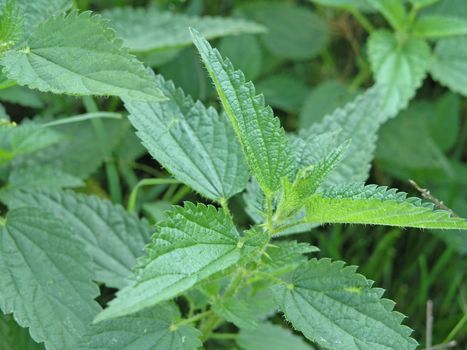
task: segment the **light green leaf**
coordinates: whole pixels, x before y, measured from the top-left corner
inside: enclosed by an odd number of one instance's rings
[[[432,203],[423,203],[419,198],[407,198],[405,193],[385,187],[379,187],[375,185],[347,185],[345,186],[328,188],[321,193],[311,196],[306,205],[307,212],[306,222],[325,224],[326,223],[346,223],[379,225],[439,229],[467,229],[467,219],[452,217],[449,212],[442,210],[434,210]]]
[[[36,165],[32,166],[13,168],[10,174],[6,190],[31,189],[45,188],[50,189],[56,189],[68,187],[79,187],[84,186],[84,183],[78,178],[62,171],[49,166],[39,166]]]
[[[216,49],[211,48],[208,42],[199,35],[196,31],[192,31],[193,40],[201,55],[203,61],[213,81],[225,110],[233,125],[244,151],[250,169],[265,193],[269,196],[281,187],[281,178],[292,175],[294,168],[293,160],[289,154],[288,145],[284,130],[281,128],[279,119],[273,115],[271,108],[264,105],[264,97],[256,94],[254,86],[251,82],[245,82],[242,71],[235,71],[229,60],[224,60]]]
[[[431,55],[431,51],[429,45],[423,39],[413,38],[409,38],[404,42],[399,42],[395,34],[385,30],[380,30],[372,33],[368,43],[368,54],[371,66],[376,82],[383,86],[386,91],[383,104],[383,108],[389,117],[394,117],[400,110],[405,108],[410,100],[414,97],[416,90],[421,86],[430,65]]]
[[[239,347],[244,350],[285,350],[283,349],[292,350],[313,350],[314,348],[308,344],[300,337],[294,334],[289,330],[280,326],[268,323],[263,323],[258,328],[251,330],[241,329],[238,337],[236,341]]]
[[[133,315],[102,322],[93,325],[76,350],[154,350],[158,349],[163,350],[198,350],[202,345],[199,339],[201,333],[191,325],[185,325],[173,326],[181,317],[178,307],[173,303],[163,303],[152,308]]]
[[[45,348],[43,344],[39,344],[32,340],[27,329],[19,326],[14,320],[12,316],[8,315],[4,315],[0,313],[0,348],[3,350],[44,350]]]
[[[438,38],[448,36],[464,35],[467,34],[467,22],[465,19],[454,17],[449,17],[433,15],[426,15],[417,20],[413,29],[413,34],[419,37],[426,38]]]
[[[306,166],[311,163],[317,162],[334,148],[350,139],[351,141],[343,159],[329,175],[324,185],[354,182],[364,182],[368,176],[376,145],[377,135],[380,126],[386,116],[381,109],[382,97],[382,89],[372,88],[349,103],[341,109],[337,109],[331,114],[326,116],[321,123],[314,124],[308,129],[300,130],[298,141],[294,142],[295,153],[299,154],[301,158],[299,162],[301,166]]]
[[[22,106],[34,108],[39,108],[43,107],[43,103],[39,97],[37,93],[27,88],[18,86],[14,86],[4,89],[0,89],[0,100],[3,101],[15,104],[18,104]]]
[[[48,350],[60,350],[73,348],[78,340],[84,333],[88,325],[99,310],[99,305],[93,300],[98,294],[98,287],[92,283],[91,261],[82,244],[76,240],[69,228],[59,220],[45,211],[33,208],[23,208],[10,211],[7,216],[5,226],[0,225],[1,238],[0,243],[0,307],[5,314],[13,313],[16,320],[22,327],[28,327],[32,338],[38,342],[44,342]]]
[[[197,205],[187,202],[184,208],[178,207],[167,214],[167,219],[157,225],[153,240],[146,248],[146,254],[140,259],[135,274],[135,282],[117,293],[117,298],[111,301],[106,309],[96,317],[95,321],[100,321],[133,313],[172,298],[189,289],[201,281],[216,273],[224,270],[234,265],[243,257],[258,249],[248,242],[245,237],[241,237],[234,225],[230,216],[222,211],[217,211],[213,206]]]
[[[285,2],[277,2],[263,1],[261,2],[249,2],[238,8],[239,12],[248,18],[264,25],[268,30],[267,34],[262,35],[262,40],[269,51],[278,57],[296,60],[303,60],[311,58],[319,54],[321,50],[325,47],[328,41],[329,35],[327,26],[325,22],[308,8]]]
[[[339,350],[386,350],[390,349],[405,350],[411,350],[417,347],[417,342],[410,337],[411,330],[407,327],[400,324],[404,317],[401,313],[392,311],[395,303],[386,299],[381,299],[384,290],[376,288],[371,288],[372,282],[356,272],[356,267],[350,266],[345,268],[343,262],[332,262],[328,259],[318,260],[314,259],[298,267],[286,281],[287,285],[278,285],[274,290],[276,300],[288,321],[292,323],[293,327],[303,333],[307,338],[328,349]]]
[[[13,46],[17,41],[21,39],[23,28],[23,17],[18,3],[14,0],[4,0],[0,2],[0,54],[8,49]]]
[[[244,189],[249,177],[247,165],[241,147],[236,138],[234,130],[225,116],[221,116],[212,108],[207,108],[199,101],[195,102],[180,89],[176,89],[171,82],[166,82],[161,76],[157,76],[156,80],[159,87],[170,100],[162,102],[141,102],[125,99],[125,106],[130,114],[130,121],[137,130],[137,134],[151,155],[175,177],[206,197],[215,200],[227,199]]]
[[[432,77],[441,84],[467,97],[467,36],[462,36],[460,37],[446,38],[438,41],[434,51],[434,58],[430,70]]]
[[[467,3],[463,0],[437,0],[436,3],[430,6],[423,9],[421,15],[436,15],[457,17],[467,19]],[[425,0],[433,2],[435,0]],[[419,1],[425,1],[421,0]]]
[[[264,269],[272,273],[278,274],[282,272],[290,271],[307,260],[306,254],[317,252],[320,250],[317,247],[309,245],[308,243],[300,243],[296,241],[287,241],[283,241],[273,242],[268,248],[262,258],[264,265]]]
[[[234,324],[238,327],[242,329],[255,329],[258,325],[257,320],[257,316],[254,311],[246,301],[241,299],[235,298],[231,297],[233,298],[221,299],[215,302],[212,306],[213,311],[219,316],[224,319]]]
[[[151,229],[146,222],[138,219],[135,215],[127,214],[124,209],[120,206],[94,196],[89,196],[68,191],[17,191],[14,196],[3,198],[10,209],[28,206],[36,207],[46,210],[65,223],[79,241],[81,241],[92,258],[95,275],[95,279],[111,287],[121,288],[128,284],[128,277],[131,273],[137,258],[143,254],[144,244],[149,241]]]
[[[121,41],[117,39],[113,30],[109,29],[101,18],[88,12],[79,13],[73,12],[66,16],[53,17],[40,25],[20,48],[6,52],[0,62],[4,67],[4,71],[8,78],[15,81],[20,85],[25,85],[31,88],[49,92],[76,95],[105,95],[124,96],[142,100],[164,100],[165,98],[157,88],[142,64],[121,47]],[[85,60],[79,59],[85,55]]]
[[[399,0],[367,0],[368,4],[369,3],[384,16],[394,29],[400,29],[404,26],[407,14],[404,5],[403,1]]]
[[[153,50],[164,50],[188,46],[192,44],[189,28],[194,28],[200,32],[205,38],[212,39],[229,35],[245,33],[261,33],[265,31],[265,28],[255,23],[241,19],[216,17],[204,17],[186,16],[188,15],[161,11],[154,7],[144,8],[138,8],[127,7],[123,8],[116,8],[102,12],[103,17],[110,20],[110,26],[115,29],[119,37],[123,38],[125,46],[135,52],[141,52]]]

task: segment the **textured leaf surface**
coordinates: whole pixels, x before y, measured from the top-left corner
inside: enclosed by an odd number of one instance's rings
[[[430,71],[433,78],[442,84],[448,87],[452,90],[461,94],[467,97],[467,36],[461,36],[439,40],[435,47],[433,63],[432,63]]]
[[[167,215],[167,219],[157,225],[153,240],[146,248],[146,254],[140,259],[135,274],[135,282],[118,293],[117,298],[111,301],[108,308],[98,315],[95,321],[99,321],[132,313],[157,304],[162,301],[168,300],[189,289],[200,281],[237,263],[244,254],[251,253],[253,248],[238,233],[229,215],[221,211],[217,211],[213,206],[195,205],[187,202],[183,208],[177,207]]]
[[[416,91],[423,81],[429,68],[431,56],[431,51],[429,45],[423,39],[413,38],[407,39],[403,44],[399,42],[394,34],[386,30],[380,30],[372,33],[368,43],[368,54],[371,66],[376,82],[382,85],[386,91],[383,104],[383,108],[389,117],[393,117],[402,109],[406,107],[408,103],[414,96]]]
[[[1,239],[0,244],[0,307],[5,314],[13,313],[16,321],[23,327],[29,327],[32,338],[38,342],[45,342],[47,349],[52,350],[72,349],[100,308],[93,300],[98,294],[98,289],[92,282],[91,261],[82,244],[76,240],[71,231],[59,220],[45,211],[33,208],[21,208],[8,212],[5,226],[0,226]]]
[[[300,331],[309,339],[328,349],[341,350],[388,350],[392,349],[405,350],[411,350],[417,348],[417,342],[410,337],[411,330],[407,327],[400,324],[404,316],[399,313],[392,311],[394,303],[386,299],[381,299],[383,289],[371,288],[372,282],[356,272],[356,267],[345,267],[343,262],[332,262],[328,259],[318,260],[314,259],[298,267],[287,281],[288,287],[281,285],[276,287],[274,291],[275,297],[287,320],[291,322],[294,328]]]
[[[34,206],[48,211],[68,226],[78,240],[83,242],[93,261],[93,268],[95,272],[95,279],[112,287],[120,288],[128,284],[128,278],[131,274],[137,258],[143,254],[144,244],[149,241],[151,229],[145,221],[141,221],[135,216],[126,213],[124,209],[120,206],[94,196],[89,196],[68,191],[19,191],[5,200],[10,209],[27,206]]]
[[[23,18],[18,3],[15,1],[8,0],[0,1],[0,53],[6,50],[10,47],[14,45],[16,41],[20,40],[22,35],[23,25]]]
[[[93,16],[89,11],[79,14],[74,12],[66,16],[53,17],[39,26],[20,49],[8,51],[0,61],[8,78],[15,81],[20,85],[26,85],[31,88],[50,92],[77,95],[105,95],[126,96],[142,100],[165,100],[142,64],[121,47],[121,42],[99,16]],[[85,60],[79,58],[86,56]]]
[[[379,187],[375,185],[364,186],[360,185],[347,185],[339,187],[329,188],[321,193],[311,196],[306,206],[307,210],[306,221],[316,223],[348,223],[381,225],[405,227],[451,229],[467,229],[467,219],[451,217],[448,211],[434,210],[432,203],[423,203],[419,198],[407,198],[405,193],[385,187]]]
[[[291,350],[310,350],[315,349],[310,345],[306,344],[304,340],[287,329],[279,326],[267,323],[265,323],[253,330],[247,330],[243,329],[241,330],[237,339],[237,343],[240,348],[244,350],[282,350],[286,349]]]
[[[290,175],[293,171],[293,161],[289,155],[287,141],[284,130],[280,126],[279,119],[274,116],[271,108],[264,105],[264,97],[256,94],[254,86],[251,82],[245,82],[242,71],[235,71],[229,60],[223,59],[218,51],[210,46],[208,42],[196,32],[192,31],[194,42],[213,81],[225,110],[233,125],[244,151],[249,167],[265,193],[271,194],[279,189],[281,178]]]
[[[248,18],[262,24],[268,29],[267,33],[261,36],[262,41],[269,51],[277,57],[298,60],[302,60],[314,57],[324,48],[328,41],[329,33],[325,22],[308,8],[290,3],[284,2],[258,1],[260,2],[248,2],[238,8],[239,12]]]
[[[257,321],[257,316],[254,311],[246,301],[241,299],[233,298],[229,298],[224,300],[220,300],[212,305],[212,309],[217,315],[234,324],[238,327],[242,329],[254,329],[258,326]]]
[[[154,7],[144,8],[136,8],[127,7],[123,8],[115,8],[102,13],[103,17],[110,20],[110,24],[116,31],[119,37],[123,38],[125,46],[132,51],[139,52],[153,50],[166,50],[191,45],[192,42],[189,31],[189,27],[194,28],[200,32],[203,36],[209,39],[235,34],[248,33],[260,33],[265,31],[265,28],[252,22],[241,19],[214,17],[198,17],[181,14],[160,11]]]
[[[294,144],[294,153],[298,153],[301,159],[297,162],[303,167],[320,160],[319,154],[327,155],[329,147],[333,148],[351,139],[351,141],[342,160],[330,174],[324,184],[340,184],[352,182],[364,182],[368,176],[376,145],[377,134],[381,124],[385,119],[385,115],[381,109],[382,97],[382,90],[373,87],[341,109],[337,109],[331,114],[326,116],[321,123],[311,125],[309,129],[301,130],[298,136],[301,140]]]
[[[21,327],[16,323],[11,315],[2,315],[0,312],[0,348],[3,350],[44,350],[45,348],[43,344],[39,344],[32,340],[27,329]]]
[[[173,303],[163,303],[152,308],[133,315],[106,321],[94,324],[77,349],[80,350],[196,350],[202,345],[199,339],[201,333],[196,329],[189,325],[180,325],[175,330],[170,328],[181,316],[177,306]]]
[[[162,102],[141,102],[130,100],[125,100],[125,107],[130,113],[130,120],[137,130],[137,134],[152,156],[156,159],[176,178],[185,183],[206,197],[215,200],[226,199],[239,192],[245,188],[249,175],[246,162],[234,131],[227,118],[218,114],[213,108],[205,108],[201,102],[194,101],[171,83],[158,76],[156,80],[161,90],[171,100]]]

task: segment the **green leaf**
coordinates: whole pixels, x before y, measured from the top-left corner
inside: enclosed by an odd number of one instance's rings
[[[239,335],[236,341],[239,347],[244,350],[282,350],[286,349],[291,350],[313,350],[314,348],[306,343],[302,338],[294,334],[289,330],[280,326],[268,323],[262,323],[260,326],[253,330],[241,329]]]
[[[325,6],[336,7],[344,9],[355,8],[368,12],[373,7],[369,5],[369,0],[309,0],[312,2],[321,5]]]
[[[14,320],[12,316],[8,315],[2,315],[0,312],[0,348],[3,350],[43,350],[45,349],[44,345],[34,342],[31,338],[27,329],[19,326]]]
[[[264,25],[268,30],[267,34],[262,35],[262,40],[269,51],[278,57],[296,60],[304,60],[317,56],[328,42],[329,35],[327,26],[325,22],[308,8],[290,3],[264,1],[262,2],[250,2],[238,8],[240,13],[252,20]]]
[[[24,18],[23,24],[24,26],[24,36],[27,38],[36,28],[40,24],[51,17],[63,14],[72,7],[72,0],[33,0],[35,1],[27,0],[0,0],[0,6],[11,1],[19,3],[20,12]]]
[[[117,39],[113,30],[109,29],[101,18],[88,12],[79,13],[73,12],[66,16],[53,17],[40,25],[20,48],[6,52],[0,62],[4,67],[4,71],[8,78],[15,81],[20,85],[25,85],[31,88],[49,92],[76,95],[105,95],[124,96],[142,100],[164,100],[165,98],[157,88],[142,64],[121,47],[121,41]],[[86,56],[85,60],[79,58]]]
[[[338,145],[351,140],[343,159],[329,175],[324,185],[335,184],[342,184],[352,182],[364,182],[368,177],[372,159],[375,150],[378,130],[386,116],[381,109],[382,97],[382,89],[372,88],[343,107],[326,116],[321,123],[314,124],[308,129],[300,130],[298,142],[294,143],[294,152],[300,155],[301,159],[298,164],[305,166],[318,161]]]
[[[436,3],[430,6],[423,9],[421,15],[436,15],[453,17],[457,17],[467,19],[467,3],[463,0],[437,0]],[[435,0],[429,0],[432,2]]]
[[[447,87],[453,91],[461,94],[467,97],[467,36],[462,36],[460,37],[446,38],[438,41],[434,51],[434,58],[430,70],[432,77],[441,84]]]
[[[171,82],[166,82],[161,76],[157,76],[156,81],[161,90],[171,100],[163,102],[141,102],[125,99],[125,106],[130,114],[130,121],[137,130],[137,134],[151,155],[175,177],[206,197],[215,200],[227,199],[244,189],[249,177],[247,166],[239,143],[236,138],[234,130],[225,116],[221,116],[212,108],[207,108],[199,101],[195,102],[180,89],[176,89]]]
[[[202,345],[199,339],[201,334],[195,327],[188,325],[173,326],[181,317],[178,307],[173,303],[163,303],[152,308],[133,315],[102,322],[93,325],[76,350],[153,350],[157,349],[166,350],[198,350]]]
[[[89,196],[68,191],[42,191],[17,191],[14,196],[3,198],[10,209],[15,208],[29,206],[37,207],[46,210],[65,223],[75,236],[79,240],[84,244],[93,261],[93,269],[95,273],[95,279],[111,287],[120,288],[128,284],[128,277],[132,272],[132,268],[136,263],[136,259],[143,254],[144,244],[149,241],[151,229],[146,222],[138,219],[135,215],[127,214],[124,209],[120,206],[94,196]]]
[[[103,17],[110,20],[110,26],[116,30],[118,36],[124,39],[124,45],[134,52],[141,52],[153,50],[165,50],[192,45],[192,42],[188,28],[194,28],[200,32],[205,38],[212,39],[229,35],[245,33],[261,33],[265,31],[265,28],[255,23],[241,19],[216,17],[199,17],[161,11],[154,7],[144,8],[134,8],[130,7],[118,8],[102,12]]]
[[[8,49],[13,46],[17,41],[21,39],[23,27],[23,19],[21,11],[19,6],[17,2],[13,0],[4,0],[0,2],[0,53]]]
[[[84,333],[88,325],[99,310],[99,305],[93,300],[98,294],[98,289],[92,282],[91,262],[82,244],[76,240],[69,228],[59,220],[45,211],[33,208],[23,208],[10,211],[7,216],[5,226],[0,225],[1,238],[0,243],[0,307],[5,314],[13,313],[20,326],[29,328],[32,338],[38,342],[44,342],[48,350],[60,350],[73,348],[78,340]]]
[[[52,189],[57,189],[67,187],[79,187],[84,186],[84,183],[78,178],[53,167],[45,166],[30,166],[14,168],[11,170],[6,190],[29,189],[37,189],[41,188]]]
[[[405,23],[407,15],[406,11],[404,7],[404,3],[400,0],[367,0],[372,6],[382,14],[391,25],[395,29],[402,29]]]
[[[338,108],[342,108],[346,104],[354,99],[359,93],[349,91],[348,87],[335,80],[328,80],[314,87],[305,99],[299,114],[299,125],[300,129],[304,129],[310,127],[312,124],[321,122],[326,115],[331,114]]]
[[[297,112],[303,104],[305,99],[309,92],[309,90],[305,83],[296,77],[286,73],[277,74],[260,81],[257,85],[257,89],[263,93],[268,104],[275,108],[291,113]]]
[[[281,187],[281,178],[288,176],[294,171],[293,159],[289,155],[288,145],[284,130],[281,128],[279,119],[273,115],[271,108],[264,105],[264,97],[256,94],[254,86],[250,81],[246,83],[242,71],[235,71],[229,60],[224,60],[216,49],[211,48],[208,42],[199,35],[196,31],[192,31],[193,40],[201,55],[203,61],[213,81],[225,110],[233,125],[244,151],[250,169],[265,193],[269,196]]]
[[[271,243],[262,258],[265,270],[275,274],[282,272],[290,271],[307,260],[306,254],[318,252],[319,250],[317,247],[309,245],[308,243],[300,243],[296,241],[280,241]]]
[[[197,205],[187,202],[184,207],[177,207],[167,214],[167,219],[157,225],[153,240],[146,248],[146,254],[140,259],[135,274],[135,282],[117,293],[117,298],[111,301],[108,308],[96,317],[95,322],[136,312],[172,298],[189,289],[201,281],[216,273],[224,270],[236,264],[242,257],[255,251],[256,247],[240,236],[230,216],[222,211],[217,211],[213,206]]]
[[[339,350],[385,350],[389,349],[410,350],[417,348],[417,342],[410,337],[411,330],[407,327],[400,324],[404,317],[401,313],[393,312],[394,302],[381,298],[383,290],[371,287],[373,282],[356,273],[356,267],[350,266],[345,268],[343,262],[332,262],[328,259],[313,259],[296,269],[284,285],[278,285],[274,290],[276,300],[288,321],[292,323],[293,327],[303,333],[307,338],[328,349]]]
[[[246,79],[252,80],[258,77],[261,72],[263,51],[262,51],[257,38],[253,35],[241,35],[239,36],[232,36],[223,38],[220,42],[218,48],[223,57],[229,57],[229,58],[233,65],[242,71],[245,75]]]
[[[419,37],[426,38],[438,38],[448,36],[464,35],[467,34],[467,23],[465,19],[454,17],[449,17],[433,15],[426,15],[417,20],[413,29],[413,34]]]
[[[321,193],[311,196],[306,205],[307,213],[305,221],[315,223],[348,223],[381,225],[403,227],[450,229],[467,229],[467,220],[451,216],[449,212],[441,210],[434,210],[432,203],[423,203],[419,198],[407,198],[405,193],[383,187],[379,187],[375,185],[348,185],[328,188]]]
[[[0,89],[0,100],[3,101],[15,104],[18,104],[22,106],[34,108],[39,108],[43,107],[43,103],[36,92],[24,87],[17,86],[13,86],[5,89]]]
[[[371,66],[376,82],[383,86],[386,91],[384,99],[383,108],[389,117],[395,116],[400,110],[405,108],[410,100],[414,97],[416,91],[421,85],[425,77],[431,62],[431,51],[429,45],[423,39],[413,38],[409,38],[404,42],[399,42],[395,34],[385,30],[380,30],[372,33],[368,43],[368,54]]]
[[[233,323],[238,327],[242,329],[255,329],[258,325],[257,316],[254,311],[246,301],[241,299],[235,298],[228,298],[226,299],[221,299],[215,302],[212,306],[213,311],[219,316],[229,322]]]

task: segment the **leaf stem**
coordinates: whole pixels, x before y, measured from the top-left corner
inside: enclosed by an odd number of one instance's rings
[[[372,33],[374,30],[374,28],[370,21],[356,8],[352,6],[348,8],[349,12],[354,16],[357,21],[368,33]]]
[[[191,317],[184,319],[181,320],[177,322],[171,326],[171,329],[175,330],[177,328],[182,325],[184,325],[196,322],[204,318],[212,313],[212,311],[210,310],[208,311],[202,312],[195,315]]]
[[[137,185],[133,188],[129,197],[127,207],[127,211],[131,213],[135,211],[138,193],[139,189],[144,186],[150,186],[168,184],[178,184],[181,182],[177,180],[170,178],[154,178],[152,179],[143,179],[139,181]]]
[[[271,195],[267,195],[266,197],[267,207],[267,230],[270,235],[274,234],[273,233],[273,212],[272,201],[272,197]]]
[[[110,112],[89,112],[91,113],[86,113],[73,116],[59,119],[43,124],[41,125],[44,127],[48,127],[67,124],[96,119],[99,118],[122,119],[122,114],[118,113]]]
[[[229,215],[230,217],[231,215],[231,214],[230,210],[228,206],[228,200],[226,198],[222,197],[221,199],[220,197],[220,204],[225,213]]]

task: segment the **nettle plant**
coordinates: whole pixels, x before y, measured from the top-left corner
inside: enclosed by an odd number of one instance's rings
[[[54,152],[60,152],[60,135],[52,128],[61,122],[15,124],[3,120],[0,130],[1,200],[9,210],[0,220],[0,308],[6,316],[0,319],[1,343],[7,349],[36,349],[42,346],[24,338],[24,326],[36,343],[44,343],[46,349],[138,349],[190,350],[239,347],[246,350],[268,348],[313,349],[312,345],[290,331],[267,321],[280,312],[292,327],[320,348],[341,350],[366,349],[415,349],[417,345],[408,327],[400,324],[405,316],[393,310],[395,303],[382,297],[384,292],[344,262],[310,258],[319,248],[289,239],[288,235],[331,223],[363,224],[445,229],[467,229],[467,221],[393,189],[363,184],[367,178],[378,129],[385,116],[380,114],[383,99],[380,87],[373,88],[306,131],[288,135],[256,89],[195,30],[190,33],[215,87],[225,112],[220,113],[187,96],[172,83],[144,69],[143,65],[127,52],[105,22],[87,12],[55,16],[49,12],[40,26],[21,26],[22,30],[3,31],[2,40],[14,38],[4,46],[1,61],[8,82],[50,92],[80,95],[117,95],[123,99],[131,122],[146,149],[174,177],[146,179],[133,189],[127,210],[102,198],[60,188],[82,186],[80,178],[73,177],[61,168],[62,162],[46,163]],[[183,183],[214,204],[189,203],[173,207],[154,228],[134,214],[137,190],[144,184]],[[239,228],[229,208],[229,200],[244,191],[245,210],[256,223],[247,229]],[[40,13],[25,0],[19,7],[4,7],[3,17],[29,22],[27,14]],[[95,300],[100,293],[95,282],[119,290],[104,310]],[[86,99],[89,110],[96,109],[91,100]],[[85,118],[98,118],[97,112]]]

